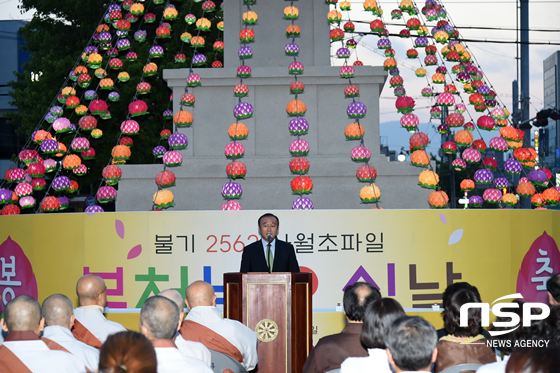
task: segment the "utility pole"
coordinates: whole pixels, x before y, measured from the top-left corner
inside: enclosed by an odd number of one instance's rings
[[[530,113],[529,105],[530,91],[529,64],[529,0],[520,0],[520,36],[521,46],[520,45],[521,56],[521,125],[518,127],[524,131],[523,146],[528,148],[531,147],[531,124],[529,123]],[[522,197],[520,202],[523,209],[531,209],[531,202],[529,198],[524,198]]]

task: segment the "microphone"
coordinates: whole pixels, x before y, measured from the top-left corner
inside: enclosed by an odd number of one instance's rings
[[[271,234],[269,232],[267,235],[267,240],[270,244],[272,242],[273,238]]]

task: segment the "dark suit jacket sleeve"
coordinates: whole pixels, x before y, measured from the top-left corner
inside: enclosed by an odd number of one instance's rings
[[[289,272],[294,273],[299,273],[300,271],[299,265],[297,259],[293,245],[289,244],[288,243],[289,249],[289,263],[288,261],[289,268]]]
[[[240,268],[240,272],[251,272],[251,257],[250,253],[251,249],[251,245],[247,245],[244,249],[242,255],[241,265]]]

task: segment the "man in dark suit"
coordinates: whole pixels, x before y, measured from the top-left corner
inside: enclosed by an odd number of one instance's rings
[[[290,272],[295,273],[300,272],[298,262],[295,254],[294,247],[290,244],[277,239],[277,235],[279,224],[279,219],[271,213],[267,213],[260,217],[258,221],[258,231],[262,239],[245,247],[242,256],[240,272]]]

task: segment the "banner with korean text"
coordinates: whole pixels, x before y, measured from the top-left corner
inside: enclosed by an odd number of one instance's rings
[[[482,210],[335,210],[291,211],[273,211],[280,219],[279,238],[290,242],[295,246],[301,270],[313,273],[313,308],[316,313],[333,311],[342,300],[343,288],[356,281],[368,281],[377,285],[384,296],[395,297],[406,309],[427,308],[441,301],[442,292],[451,282],[466,281],[477,286],[485,302],[491,302],[504,295],[521,292],[526,299],[546,302],[545,282],[554,273],[560,272],[560,211]],[[175,288],[182,292],[194,280],[205,280],[213,285],[218,296],[218,306],[223,303],[223,272],[238,272],[244,246],[258,239],[257,220],[265,211],[223,211],[179,212],[180,211],[122,213],[27,215],[0,217],[0,296],[0,312],[13,296],[29,294],[41,301],[53,293],[66,293],[76,304],[75,281],[85,273],[97,273],[107,280],[109,309],[139,309],[148,297],[168,288]]]

